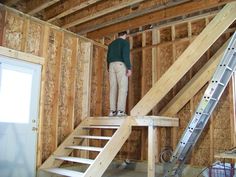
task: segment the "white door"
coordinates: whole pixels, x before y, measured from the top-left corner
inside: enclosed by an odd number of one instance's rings
[[[17,60],[5,57],[0,54],[0,177],[35,177],[36,175],[37,130],[38,115],[40,88],[41,66],[39,65]]]

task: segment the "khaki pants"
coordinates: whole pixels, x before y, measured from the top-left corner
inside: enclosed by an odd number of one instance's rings
[[[128,88],[128,78],[126,75],[127,70],[125,64],[122,62],[113,62],[109,64],[109,72],[110,90],[110,110],[116,111],[116,110],[124,111],[125,112],[126,105],[126,101]],[[116,108],[116,103],[117,105],[117,109]],[[118,96],[117,94],[118,92]]]

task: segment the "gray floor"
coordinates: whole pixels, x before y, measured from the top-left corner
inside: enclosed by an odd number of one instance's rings
[[[135,170],[119,169],[110,169],[106,171],[105,174],[101,177],[147,177],[147,173],[134,171]]]

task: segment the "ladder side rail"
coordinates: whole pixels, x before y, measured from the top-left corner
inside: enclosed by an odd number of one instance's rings
[[[178,161],[185,161],[186,157],[185,157],[191,150],[191,149],[195,144],[201,133],[203,129],[207,123],[216,105],[226,86],[229,81],[232,74],[235,69],[236,65],[236,56],[235,52],[236,44],[236,32],[235,32],[225,52],[223,57],[216,70],[210,82],[208,87],[205,92],[203,97],[199,104],[198,108],[185,131],[182,136],[172,157],[170,161],[171,164],[168,169],[172,169]],[[189,142],[190,138],[194,139],[193,140],[192,144],[187,145],[186,143]],[[199,132],[193,131],[201,124],[199,128]],[[201,116],[205,113],[205,117]],[[170,173],[170,170],[167,172]]]

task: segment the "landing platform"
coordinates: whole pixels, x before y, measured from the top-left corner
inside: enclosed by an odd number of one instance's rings
[[[120,125],[124,120],[125,119],[129,119],[129,122],[131,126],[147,126],[166,127],[178,127],[179,125],[179,119],[177,118],[168,117],[160,116],[128,116],[124,117],[88,117],[86,120],[89,125]]]

